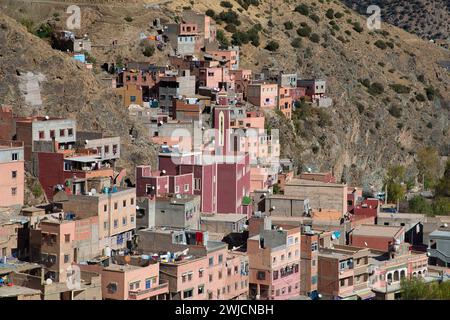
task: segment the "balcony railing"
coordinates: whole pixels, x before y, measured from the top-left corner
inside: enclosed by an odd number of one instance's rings
[[[145,299],[154,296],[154,294],[151,294],[159,290],[164,291],[165,288],[168,291],[169,282],[165,282],[148,289],[140,290],[130,290],[129,293],[129,299],[135,300],[139,300],[141,298]],[[161,293],[157,293],[159,294],[163,293],[162,291]]]

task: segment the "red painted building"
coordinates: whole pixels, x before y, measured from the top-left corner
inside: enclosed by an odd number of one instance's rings
[[[168,175],[164,170],[162,171],[156,170],[152,171],[150,166],[138,166],[136,169],[136,192],[138,197],[148,196],[155,197],[162,197],[170,193],[183,194],[193,194],[193,173],[174,175]]]
[[[193,193],[201,196],[201,211],[215,213],[239,213],[251,216],[251,203],[248,202],[248,197],[250,190],[250,159],[248,153],[239,153],[230,151],[230,109],[227,107],[216,107],[214,110],[214,127],[216,130],[213,135],[214,141],[214,146],[212,154],[198,152],[188,153],[160,153],[158,159],[159,170],[165,170],[166,174],[172,176],[177,176],[189,174],[193,174]]]
[[[389,226],[375,225],[357,225],[350,234],[349,239],[350,244],[355,247],[369,248],[383,251],[387,252],[392,245],[396,245],[404,243],[405,233],[404,227]]]

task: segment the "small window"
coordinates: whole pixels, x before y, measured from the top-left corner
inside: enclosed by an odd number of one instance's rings
[[[263,271],[258,271],[257,274],[257,279],[260,280],[265,280],[265,272]]]
[[[67,254],[65,255],[64,256],[64,263],[68,263],[69,261],[70,256]]]
[[[223,255],[222,254],[218,256],[218,262],[219,264],[223,262]]]
[[[19,155],[18,157],[18,153],[12,153],[12,161],[18,161]]]
[[[126,207],[127,206],[126,201],[127,200],[123,200],[123,207]]]
[[[133,205],[134,205],[134,198],[131,198],[130,200],[130,204]]]
[[[127,217],[124,217],[123,216],[122,221],[123,226],[127,225]]]
[[[39,131],[39,138],[40,140],[45,139],[45,132],[43,131]]]
[[[118,208],[118,204],[116,201],[114,204],[114,210],[117,210]]]
[[[69,243],[70,241],[70,234],[65,234],[65,243]]]
[[[105,152],[105,154],[109,154],[109,146],[105,146],[104,148]]]
[[[12,171],[11,173],[11,177],[14,179],[17,178],[17,171]]]
[[[50,138],[55,138],[55,130],[50,130]]]
[[[68,130],[68,136],[73,136],[73,130],[74,129],[70,128]]]
[[[64,137],[65,135],[65,129],[60,129],[59,132],[60,137]]]
[[[115,219],[114,222],[114,228],[118,228],[118,219]]]
[[[17,195],[17,189],[18,188],[14,187],[12,188],[11,189],[11,195],[13,196]]]
[[[104,212],[108,211],[107,210],[107,205],[105,203],[104,208]]]
[[[200,285],[202,286],[198,286],[198,294],[203,294],[204,292],[204,285]]]
[[[214,259],[215,258],[211,257],[209,259],[209,266],[213,266],[214,264]]]

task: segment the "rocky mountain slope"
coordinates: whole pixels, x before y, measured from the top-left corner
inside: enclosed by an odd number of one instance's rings
[[[134,126],[127,118],[127,112],[113,92],[97,79],[95,75],[64,53],[52,49],[49,44],[28,32],[25,28],[16,21],[0,12],[0,104],[12,105],[15,113],[19,115],[44,115],[77,118],[79,130],[89,130],[102,132],[107,135],[118,135],[122,137],[123,149],[123,159],[119,165],[128,169],[132,176],[134,169],[132,164],[153,161],[155,149],[146,139],[138,125],[133,127],[137,130],[138,138],[132,142],[128,131]],[[21,77],[29,73],[42,75],[44,79],[40,84],[40,93],[43,105],[32,105],[25,100],[20,84]]]
[[[129,59],[162,63],[167,61],[166,52],[158,52],[151,58],[144,57],[139,46],[139,32],[150,32],[150,24],[156,16],[165,21],[176,21],[182,10],[189,8],[199,11],[213,10],[220,30],[230,30],[223,32],[228,41],[239,40],[249,29],[258,27],[259,43],[242,44],[241,66],[257,72],[264,67],[296,72],[303,78],[323,78],[327,80],[329,96],[333,98],[334,104],[330,109],[301,108],[291,124],[274,113],[268,118],[271,129],[280,128],[283,156],[292,157],[304,166],[325,170],[333,170],[336,176],[350,183],[366,185],[370,183],[379,184],[388,165],[394,163],[404,163],[413,174],[416,151],[426,145],[437,146],[442,156],[447,156],[450,148],[449,111],[450,91],[450,74],[435,62],[450,59],[449,53],[400,29],[383,22],[381,31],[373,32],[365,27],[365,18],[336,1],[259,0],[247,7],[247,0],[227,1],[233,8],[218,1],[198,0],[189,2],[178,0],[163,3],[150,9],[145,9],[143,4],[157,1],[134,1],[130,4],[112,0],[82,7],[82,33],[88,33],[96,44],[107,44],[118,38],[120,47],[94,47],[93,54],[98,64],[119,59]],[[29,34],[11,19],[7,19],[7,28],[13,28],[0,59],[9,59],[0,65],[0,77],[8,77],[6,82],[0,81],[0,102],[15,102],[19,95],[16,88],[16,71],[39,70],[48,75],[44,86],[44,107],[48,112],[67,114],[79,118],[83,126],[110,130],[125,136],[128,125],[123,122],[124,115],[108,90],[98,81],[104,76],[99,70],[93,75],[85,70],[79,70],[78,65],[61,53],[53,51],[41,40]],[[64,22],[66,4],[57,6],[44,3],[34,4],[32,8],[5,0],[0,0],[4,12],[18,21],[29,18],[37,25],[49,20]],[[230,10],[235,12],[240,23],[219,14]],[[273,40],[280,46],[275,52],[264,48]],[[4,39],[5,31],[0,30],[0,41]],[[20,32],[17,40],[13,37],[17,28]],[[139,150],[133,149],[135,156],[140,155]]]
[[[404,29],[425,39],[445,39],[450,37],[450,1],[446,0],[410,0],[406,1],[402,0],[341,0],[350,7],[358,11],[362,14],[366,14],[367,7],[370,5],[378,5],[381,10],[381,15],[383,20],[391,24]]]

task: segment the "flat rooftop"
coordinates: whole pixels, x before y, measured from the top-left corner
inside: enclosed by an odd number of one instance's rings
[[[25,295],[40,295],[42,291],[15,285],[12,286],[4,286],[0,287],[0,296],[1,298],[14,297]]]
[[[142,268],[143,267],[129,264],[124,265],[114,264],[110,264],[110,265],[104,268],[104,270],[108,271],[121,272],[125,272],[130,271],[137,270]]]
[[[363,235],[367,236],[384,237],[394,237],[399,233],[402,228],[403,227],[395,226],[373,225],[358,225],[353,231],[353,235]]]
[[[233,214],[229,213],[231,214],[219,214],[207,215],[203,215],[201,216],[201,220],[205,221],[209,221],[228,222],[237,222],[243,220],[241,219],[246,219],[246,215],[244,214]]]
[[[418,220],[422,220],[426,217],[425,216],[424,214],[410,213],[394,213],[384,212],[380,212],[376,215],[380,218],[390,218],[407,219]]]
[[[343,187],[347,188],[348,187],[344,184],[316,181],[312,180],[293,178],[295,179],[293,179],[286,183],[286,186],[297,186],[295,185],[304,186],[309,186],[328,187]]]
[[[448,230],[436,230],[430,233],[430,237],[432,237],[445,238],[450,239],[450,229],[446,229]]]

